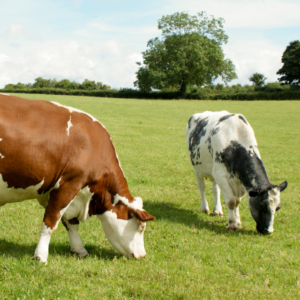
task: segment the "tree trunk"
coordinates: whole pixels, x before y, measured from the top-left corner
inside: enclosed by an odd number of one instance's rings
[[[180,88],[180,96],[183,100],[184,99],[186,98],[186,94],[187,86],[186,82],[183,80]]]

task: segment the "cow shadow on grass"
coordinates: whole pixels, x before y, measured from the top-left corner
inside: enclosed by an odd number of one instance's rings
[[[13,242],[8,241],[4,239],[0,239],[0,256],[14,257],[18,259],[18,258],[29,257],[27,256],[33,257],[35,249],[37,245],[37,241],[30,244],[20,244]],[[90,257],[95,257],[101,260],[111,260],[117,257],[122,256],[112,249],[106,248],[101,247],[90,244],[86,244],[85,247],[88,252]],[[53,242],[52,244],[50,241],[49,250],[49,254],[53,257],[50,259],[55,259],[55,256],[68,257],[73,256],[78,257],[78,255],[70,252],[70,246],[65,243]]]
[[[200,212],[199,207],[197,207],[194,211],[187,209],[178,207],[172,203],[166,202],[144,202],[144,209],[154,216],[155,216],[157,220],[167,220],[171,222],[184,224],[188,227],[195,228],[200,229],[198,230],[204,229],[220,234],[231,232],[226,229],[227,217],[226,211],[224,217],[215,216],[211,214],[209,215]],[[259,235],[255,228],[255,223],[253,220],[253,226],[249,228],[242,228],[238,231],[232,232],[244,235]]]

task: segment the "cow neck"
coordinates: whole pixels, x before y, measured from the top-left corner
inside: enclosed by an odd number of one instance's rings
[[[247,190],[248,192],[252,190],[258,191],[262,191],[269,190],[272,186],[272,185],[269,179],[265,168],[263,162],[254,151],[254,155],[250,156],[248,161],[247,168],[241,168],[239,172],[238,176],[240,180]]]

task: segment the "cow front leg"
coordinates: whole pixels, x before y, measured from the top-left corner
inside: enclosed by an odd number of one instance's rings
[[[220,189],[215,180],[212,182],[212,186],[214,198],[215,199],[214,212],[213,210],[214,215],[216,215],[222,217],[223,215],[223,213],[220,198]]]
[[[241,225],[240,215],[239,210],[239,205],[241,201],[241,199],[237,198],[236,201],[234,211],[235,216],[238,227],[239,226]]]
[[[208,204],[205,197],[205,187],[206,189],[204,177],[202,177],[196,174],[198,188],[199,188],[201,199],[201,212],[203,212],[209,214],[210,212]]]
[[[47,261],[49,250],[49,246],[50,240],[52,235],[56,229],[61,218],[67,208],[75,197],[79,190],[77,187],[69,183],[51,191],[49,201],[46,207],[39,241],[34,254],[34,258],[42,262],[47,263]]]
[[[236,208],[237,198],[235,197],[226,177],[224,176],[214,176],[215,180],[218,185],[219,186],[224,198],[226,206],[227,206],[228,210],[228,219],[227,228],[230,230],[237,230],[239,229],[238,225],[238,221],[235,214]],[[240,218],[239,221],[240,223]]]
[[[62,219],[62,221],[64,225],[68,232],[70,243],[71,248],[71,252],[76,253],[81,257],[86,257],[88,254],[87,250],[84,247],[80,238],[78,234],[79,222],[75,217],[74,219],[68,220]]]

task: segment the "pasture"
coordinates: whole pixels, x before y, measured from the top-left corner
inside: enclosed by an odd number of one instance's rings
[[[27,98],[51,100],[83,110],[93,115],[108,129],[114,143],[132,195],[142,197],[145,209],[158,219],[153,222],[148,222],[145,234],[146,259],[130,260],[118,254],[106,239],[99,220],[95,217],[80,225],[79,234],[90,255],[82,260],[69,252],[69,238],[61,223],[51,239],[47,266],[32,259],[39,236],[44,210],[36,200],[2,206],[0,210],[0,299],[219,299],[296,299],[300,297],[300,210],[299,189],[300,101],[167,101],[118,99],[85,97],[17,94]],[[282,209],[276,213],[273,234],[268,236],[258,235],[245,197],[240,206],[242,226],[239,232],[230,232],[226,230],[227,210],[222,199],[224,218],[204,214],[200,212],[200,198],[193,169],[188,157],[185,139],[185,127],[190,115],[207,110],[223,110],[244,115],[254,129],[259,149],[271,182],[276,185],[287,179],[289,186],[281,195]],[[207,181],[207,198],[212,212],[213,200],[211,183]],[[49,115],[49,126],[51,126],[51,115]]]

